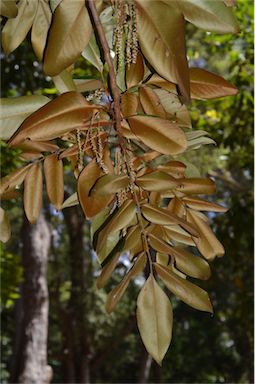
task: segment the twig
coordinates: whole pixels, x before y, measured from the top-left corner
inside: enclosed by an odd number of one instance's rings
[[[105,60],[109,68],[109,72],[110,86],[113,99],[114,120],[116,132],[121,135],[120,136],[121,141],[123,141],[123,138],[121,134],[121,104],[120,93],[117,85],[115,73],[114,68],[113,61],[110,54],[110,51],[106,37],[96,8],[94,0],[87,0],[87,6],[91,13],[102,47],[104,55]]]
[[[95,4],[94,0],[87,0],[86,2],[88,9],[90,12],[103,50],[105,60],[108,65],[109,69],[110,87],[113,100],[114,119],[114,123],[115,129],[118,135],[122,152],[124,157],[127,169],[130,179],[130,183],[134,197],[135,202],[137,207],[137,212],[136,212],[141,231],[144,248],[149,264],[150,268],[150,272],[153,273],[152,261],[151,259],[147,235],[142,219],[140,203],[135,190],[136,187],[133,179],[131,170],[129,165],[129,161],[127,153],[126,143],[122,134],[121,123],[121,102],[120,93],[117,85],[115,72],[112,57],[111,59],[110,51],[106,37],[98,14]]]

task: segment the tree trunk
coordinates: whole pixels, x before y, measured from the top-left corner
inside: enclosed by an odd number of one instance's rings
[[[21,314],[19,343],[16,346],[15,357],[15,362],[13,367],[12,382],[28,384],[46,384],[50,382],[52,377],[52,371],[51,367],[47,365],[47,346],[48,324],[48,308],[49,304],[48,299],[47,276],[47,262],[50,243],[50,232],[46,221],[42,213],[36,223],[31,226],[24,214],[24,218],[22,232],[23,243],[22,262],[24,270],[24,280],[22,285],[21,294],[22,312]]]
[[[152,358],[144,348],[140,365],[139,383],[148,383],[149,378],[150,374],[151,366],[152,362]]]
[[[75,383],[81,383],[85,384],[90,382],[90,345],[87,315],[89,308],[89,304],[91,292],[89,292],[93,280],[91,257],[85,250],[84,232],[85,219],[83,214],[79,208],[75,207],[70,207],[63,211],[68,233],[69,239],[70,270],[72,286],[71,287],[71,294],[68,309],[68,316],[70,323],[72,338],[72,351],[68,351],[69,356],[73,358],[73,364],[75,367]],[[66,339],[67,344],[71,347],[70,343]]]

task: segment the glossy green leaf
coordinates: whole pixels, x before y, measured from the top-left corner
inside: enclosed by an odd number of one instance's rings
[[[1,105],[0,122],[0,139],[4,140],[8,140],[15,132],[26,118],[35,111],[50,101],[47,97],[40,95],[32,95],[30,96],[24,96],[12,98],[2,98],[0,101]]]
[[[140,334],[144,344],[148,352],[157,362],[160,366],[166,353],[171,341],[172,335],[173,316],[171,303],[167,296],[157,283],[152,274],[150,275],[139,294],[137,301],[137,322]]]
[[[178,84],[181,94],[189,101],[189,75],[188,66],[185,49],[184,23],[184,19],[182,14],[177,7],[173,8],[162,2],[151,0],[141,1],[143,0],[136,0],[138,15],[138,37],[142,52],[145,57],[159,75],[167,80]]]
[[[82,0],[71,1],[67,0],[62,0],[54,12],[45,52],[44,63],[44,72],[51,76],[56,76],[71,65],[76,60],[87,45],[90,39],[92,31],[92,28],[89,15],[84,1]]]
[[[168,289],[183,301],[187,304],[194,308],[202,311],[213,312],[212,306],[207,292],[190,282],[177,276],[177,275],[166,267],[155,262],[155,268],[158,275],[162,280]]]
[[[151,148],[163,154],[170,155],[181,153],[186,149],[187,145],[187,141],[185,135],[181,129],[175,124],[169,122],[169,121],[154,117],[146,116],[136,116],[128,119],[132,132],[144,143]]]

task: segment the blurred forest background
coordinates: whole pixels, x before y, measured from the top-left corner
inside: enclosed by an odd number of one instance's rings
[[[239,89],[237,96],[214,101],[194,102],[190,105],[193,121],[193,129],[205,129],[217,143],[217,147],[210,145],[188,153],[185,160],[197,164],[190,171],[194,174],[200,171],[202,175],[208,174],[216,180],[218,191],[213,200],[229,207],[229,213],[211,216],[213,227],[226,249],[226,255],[212,263],[212,278],[202,284],[209,293],[214,307],[214,315],[196,311],[176,299],[172,299],[174,310],[173,340],[161,368],[148,356],[139,337],[135,319],[135,299],[140,288],[139,280],[134,280],[112,316],[105,314],[104,305],[107,293],[103,290],[98,291],[95,286],[95,278],[99,272],[100,267],[91,250],[89,225],[77,207],[68,208],[62,213],[57,213],[45,198],[44,205],[45,215],[51,238],[48,258],[49,320],[48,361],[53,370],[53,383],[76,383],[80,382],[103,383],[253,383],[253,172],[253,0],[239,0],[235,11],[241,30],[239,35],[220,35],[199,30],[187,24],[187,43],[190,66],[199,66],[223,76]],[[25,254],[26,230],[31,230],[25,221],[21,200],[10,200],[2,205],[8,210],[12,226],[12,237],[1,250],[1,383],[12,382],[19,357],[20,319],[25,301],[20,298],[24,279],[29,271],[28,261]],[[7,57],[1,54],[2,88],[2,98],[33,94],[54,95],[58,93],[50,78],[45,77],[28,41]],[[21,164],[16,152],[7,148],[1,141],[1,172],[3,177]],[[96,77],[98,73],[82,58],[75,66],[74,74],[76,78]],[[119,281],[127,265],[123,262],[118,267],[108,289]],[[70,195],[74,190],[74,180],[70,178]],[[67,181],[69,174],[66,166]]]

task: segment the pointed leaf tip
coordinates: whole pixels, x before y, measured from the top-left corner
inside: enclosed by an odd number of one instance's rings
[[[139,330],[144,344],[148,352],[156,361],[160,366],[170,344],[172,336],[172,330],[173,316],[171,304],[167,296],[157,283],[153,276],[151,274],[139,294],[137,302],[137,321]]]

